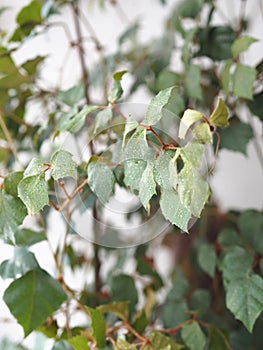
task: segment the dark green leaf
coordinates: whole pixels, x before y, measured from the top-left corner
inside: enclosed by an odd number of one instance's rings
[[[179,276],[176,276],[175,282],[174,282],[173,286],[169,292],[167,296],[167,300],[172,301],[179,301],[187,294],[188,294],[190,290],[190,286],[188,281],[187,280],[184,276],[179,274]]]
[[[2,190],[0,190],[0,234],[3,235],[6,240],[10,240],[11,242],[15,242],[14,236],[18,226],[22,223],[27,214],[26,208],[20,199],[14,197],[6,193]]]
[[[164,285],[161,277],[157,271],[153,269],[153,267],[142,258],[139,258],[138,260],[136,269],[139,274],[141,275],[145,275],[151,277],[152,282],[151,286],[152,284],[153,289],[158,289],[162,287]]]
[[[220,136],[221,138],[220,143],[220,147],[223,148],[238,152],[241,152],[246,155],[247,153],[247,147],[249,142],[253,137],[254,134],[252,129],[250,125],[238,121],[230,124],[230,125],[227,129],[220,131]]]
[[[233,76],[233,91],[236,96],[240,98],[243,98],[252,100],[253,98],[253,85],[255,81],[257,73],[256,69],[252,67],[240,64],[237,64],[236,69]]]
[[[29,60],[26,61],[22,66],[25,71],[31,76],[34,76],[37,72],[37,68],[38,70],[39,64],[47,57],[45,56],[37,56],[36,58]]]
[[[108,201],[113,192],[114,182],[115,184],[115,179],[112,171],[107,165],[100,162],[93,162],[89,164],[88,169],[88,182],[91,189],[101,201],[104,204]]]
[[[218,237],[218,242],[225,247],[239,245],[241,245],[241,242],[240,237],[235,230],[234,230],[230,228],[224,228],[220,233]]]
[[[202,96],[201,83],[201,74],[200,67],[196,65],[191,64],[186,67],[185,78],[185,86],[186,94],[191,98],[195,99],[202,100]]]
[[[263,311],[263,280],[260,276],[253,274],[254,275],[242,277],[244,278],[231,280],[227,287],[226,294],[226,304],[228,308],[234,315],[238,319],[244,324],[248,331],[252,333],[254,325],[256,320]]]
[[[57,94],[57,98],[64,103],[72,107],[78,104],[84,97],[85,96],[83,84],[78,84],[65,91],[61,91]]]
[[[66,340],[72,346],[74,350],[90,350],[90,347],[89,347],[87,338],[83,336],[79,335],[78,335]]]
[[[178,88],[174,86],[161,91],[154,97],[152,99],[150,102],[149,106],[146,113],[146,116],[142,123],[148,125],[153,125],[157,124],[160,119],[164,116],[167,107],[170,102],[174,102],[175,95],[176,97],[177,95],[177,90]]]
[[[201,268],[212,278],[213,278],[217,261],[217,257],[215,252],[214,247],[212,244],[202,244],[198,251],[198,262]]]
[[[247,210],[240,215],[238,219],[238,226],[240,230],[241,234],[246,241],[256,252],[263,255],[263,242],[262,238],[263,228],[263,214],[254,210]]]
[[[36,271],[31,271],[13,282],[11,284],[4,293],[4,300],[11,312],[23,328],[26,336],[46,321],[47,317],[57,310],[67,297],[59,283],[45,272],[40,270]]]
[[[102,311],[99,309],[94,309],[90,307],[86,307],[89,313],[91,319],[92,335],[95,339],[96,341],[96,345],[98,348],[102,348],[105,346],[106,332],[106,325],[103,316]]]
[[[199,30],[198,37],[200,48],[197,54],[199,56],[207,56],[214,60],[224,60],[232,58],[232,53],[231,48],[232,44],[236,37],[234,30],[230,27],[226,26],[217,26],[215,27],[210,27],[204,28]]]
[[[112,300],[115,301],[128,301],[130,304],[130,310],[134,310],[136,305],[138,301],[138,295],[134,280],[133,278],[127,275],[123,274],[120,274],[113,277],[110,283],[111,290],[112,294]]]
[[[216,107],[212,113],[210,117],[210,122],[214,125],[220,127],[226,127],[229,125],[228,118],[229,114],[226,106],[223,100],[219,97],[218,102]]]
[[[195,18],[200,12],[203,6],[203,0],[182,0],[176,8],[176,12],[178,16],[178,17],[182,17]]]
[[[178,325],[188,320],[189,316],[187,315],[188,309],[188,308],[187,304],[185,300],[181,300],[179,301],[175,301],[171,302],[169,301],[163,306],[162,317],[163,322],[165,327],[170,328],[176,327]]]
[[[77,164],[72,160],[73,155],[71,153],[64,150],[58,150],[52,155],[51,159],[51,163],[52,177],[56,180],[69,176],[74,178],[76,174],[76,170]]]
[[[49,204],[49,200],[44,173],[39,175],[29,176],[24,178],[19,184],[18,188],[18,192],[19,196],[23,202],[26,206],[30,215],[34,215],[44,207],[44,206]]]
[[[183,338],[184,342],[190,350],[204,350],[206,343],[206,338],[202,330],[197,322],[193,322],[190,324],[184,325],[181,332],[182,340]]]
[[[210,293],[208,290],[200,289],[196,289],[192,295],[191,294],[190,305],[190,309],[198,312],[198,315],[201,315],[208,311],[209,312],[210,312],[210,308],[211,298]]]
[[[17,246],[24,246],[28,247],[42,241],[47,239],[46,235],[44,231],[35,231],[28,229],[17,229],[15,233],[15,242]]]
[[[4,180],[4,188],[6,193],[12,195],[13,197],[17,197],[18,195],[17,187],[20,181],[22,180],[23,176],[23,172],[16,172],[9,174]]]
[[[171,222],[172,224],[177,226],[182,230],[186,232],[188,232],[188,223],[191,217],[191,213],[190,212],[181,202],[178,193],[173,190],[163,190],[161,194],[160,205],[163,214],[165,218]]]
[[[259,40],[247,35],[243,35],[235,40],[231,48],[232,49],[233,57],[235,58],[239,56],[241,52],[247,51],[251,44]]]
[[[152,162],[148,162],[140,180],[139,191],[139,197],[141,202],[146,210],[148,209],[148,204],[153,195],[156,194],[156,184],[154,180],[153,170],[154,168],[154,163]]]
[[[32,270],[39,270],[40,268],[34,254],[28,251],[28,249],[24,248],[15,248],[13,258],[8,260],[3,261],[0,266],[0,274],[3,279],[11,278],[14,279],[20,276],[21,275],[23,275]]]
[[[253,101],[249,101],[248,106],[251,111],[253,115],[255,115],[259,117],[262,122],[263,120],[263,112],[262,108],[263,102],[263,91],[259,93],[255,95],[254,96]]]
[[[213,349],[220,350],[229,350],[229,342],[228,337],[227,335],[223,333],[223,331],[218,328],[211,326],[208,327],[209,337],[209,350],[215,350]]]

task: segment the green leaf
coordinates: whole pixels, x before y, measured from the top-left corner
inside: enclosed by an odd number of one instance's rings
[[[27,248],[15,248],[13,258],[8,260],[3,261],[0,266],[0,274],[3,279],[11,278],[14,279],[21,275],[23,275],[32,270],[39,270],[40,268],[35,256],[32,252],[29,252]]]
[[[231,27],[227,26],[210,26],[212,27],[207,27],[199,30],[197,37],[198,38],[200,47],[198,53],[195,55],[200,56],[206,56],[210,57],[214,61],[220,60],[224,60],[232,58],[231,46],[236,37],[236,33]]]
[[[218,100],[218,102],[216,107],[212,113],[212,114],[210,117],[210,122],[214,125],[220,127],[227,127],[229,124],[228,120],[229,114],[226,106],[223,100],[219,97]]]
[[[258,41],[258,40],[252,37],[247,35],[243,35],[235,40],[231,47],[234,59],[235,58],[237,58],[242,52],[247,51],[251,44]]]
[[[186,301],[182,299],[183,300],[177,301],[179,300],[173,301],[174,302],[169,301],[164,305],[162,313],[162,319],[165,327],[170,328],[176,327],[178,325],[187,321],[189,317],[187,313],[189,310]]]
[[[148,204],[153,195],[156,194],[156,184],[154,180],[153,170],[154,168],[154,163],[152,162],[148,162],[146,167],[143,173],[140,181],[139,190],[139,197],[141,202],[146,210],[147,210]]]
[[[263,121],[263,112],[262,108],[263,102],[263,91],[255,95],[253,101],[249,101],[248,106],[252,114],[258,116],[261,121]]]
[[[57,130],[62,131],[68,131],[72,133],[77,133],[84,125],[86,118],[87,115],[95,111],[99,108],[98,106],[90,105],[85,105],[80,112],[76,113],[77,114],[73,113],[62,114],[58,121]]]
[[[23,172],[16,172],[9,174],[4,180],[4,188],[6,193],[12,195],[13,197],[17,197],[18,195],[17,187],[20,181],[22,180],[23,176]]]
[[[112,118],[113,117],[112,110],[112,105],[109,105],[108,107],[98,112],[95,119],[96,119],[96,121],[94,133],[99,132],[97,131],[105,127]]]
[[[143,174],[147,165],[146,161],[140,160],[128,160],[124,162],[124,181],[125,185],[131,189],[132,191],[136,190],[139,191],[140,187],[140,182]]]
[[[211,304],[210,306],[211,300],[210,292],[208,290],[200,289],[196,289],[191,296],[190,303],[190,309],[193,311],[197,311],[199,316],[200,316],[207,312],[207,311],[210,312]]]
[[[136,345],[132,344],[130,344],[126,341],[120,338],[118,338],[116,344],[114,346],[114,350],[135,350],[137,349]]]
[[[0,342],[0,346],[1,350],[28,350],[28,348],[23,347],[25,346],[15,344],[9,340],[7,339],[1,339]]]
[[[40,63],[47,57],[45,56],[38,56],[33,59],[28,60],[24,63],[22,65],[23,69],[31,76],[32,76],[36,75],[37,71],[38,68]]]
[[[110,284],[112,295],[112,300],[120,302],[124,301],[128,301],[130,306],[130,310],[133,311],[138,301],[138,295],[134,280],[133,278],[127,275],[123,274],[118,274],[111,279]]]
[[[77,164],[72,160],[73,155],[71,153],[64,150],[58,150],[52,155],[51,159],[51,163],[52,177],[56,180],[69,176],[74,178],[76,174],[76,170]]]
[[[6,75],[7,75],[19,72],[18,71],[18,69],[15,64],[10,54],[6,48],[0,46],[0,73]]]
[[[123,92],[123,90],[120,81],[121,81],[124,74],[128,72],[125,69],[124,71],[116,72],[113,76],[114,81],[113,82],[110,93],[108,99],[108,100],[110,103],[114,103],[116,101],[122,96]]]
[[[39,270],[37,271],[31,271],[13,282],[9,286],[6,290],[3,298],[12,313],[24,330],[25,337],[38,327],[42,325],[50,315],[57,310],[60,306],[67,298],[67,297],[59,283],[44,271]]]
[[[227,307],[234,315],[238,319],[244,324],[248,331],[252,333],[254,325],[256,320],[263,311],[263,279],[258,275],[252,274],[254,275],[243,277],[243,278],[231,280],[227,288],[226,293],[226,303]]]
[[[195,99],[202,100],[201,80],[201,72],[200,67],[196,65],[191,64],[186,67],[185,78],[185,86],[186,94],[191,98]]]
[[[203,270],[205,272],[212,278],[213,278],[217,261],[217,257],[215,252],[214,247],[212,244],[202,244],[198,251],[198,262],[200,266]]]
[[[195,217],[199,217],[202,211],[210,193],[209,186],[206,180],[202,177],[197,169],[192,165],[190,161],[184,159],[184,165],[178,176],[178,192],[181,202]]]
[[[176,85],[179,85],[181,82],[181,78],[179,74],[174,72],[170,70],[164,69],[159,74],[157,78],[156,84],[156,88],[160,91]],[[184,108],[184,101],[182,104],[182,111]]]
[[[26,208],[20,199],[14,197],[6,193],[2,190],[0,190],[0,234],[3,235],[5,239],[12,241],[10,242],[15,242],[14,236],[18,226],[22,223],[27,214]]]
[[[222,332],[219,328],[211,326],[208,327],[209,337],[209,350],[215,350],[213,349],[220,350],[229,350],[229,343],[228,336]]]
[[[150,102],[150,103],[146,113],[146,116],[142,123],[148,125],[153,125],[157,124],[160,119],[164,116],[167,107],[170,102],[174,101],[174,98],[177,94],[177,87],[173,86],[173,87],[168,88],[159,92],[155,97],[154,96]]]
[[[188,223],[191,217],[191,214],[189,210],[181,203],[180,198],[177,192],[173,190],[163,190],[161,194],[160,205],[163,214],[165,218],[185,232],[188,232]]]
[[[49,204],[49,200],[44,173],[39,175],[29,176],[25,178],[19,183],[18,188],[18,194],[21,199],[26,206],[30,215],[34,215],[44,207],[44,206]]]
[[[250,273],[253,262],[253,256],[248,253],[244,248],[238,246],[234,246],[226,249],[224,251],[223,257],[221,263],[219,264],[219,268],[223,274],[224,284],[227,286],[230,282],[235,280],[244,278]]]
[[[78,335],[66,340],[72,346],[74,350],[90,350],[90,348],[88,344],[87,338],[83,336],[79,335]]]
[[[65,91],[61,91],[57,94],[57,98],[64,103],[72,107],[79,103],[84,97],[85,96],[83,84],[78,84]]]
[[[138,258],[137,263],[136,271],[141,275],[143,275],[151,277],[151,285],[154,290],[156,290],[164,286],[162,279],[158,272],[143,258]]]
[[[179,138],[184,139],[188,130],[192,125],[198,121],[203,120],[203,116],[202,113],[192,109],[186,109],[180,122],[180,124],[178,134]]]
[[[123,162],[129,160],[142,160],[147,161],[148,159],[152,159],[154,155],[154,151],[153,149],[148,147],[148,145],[146,137],[146,129],[141,127],[138,127],[136,131],[131,137],[122,151],[121,156],[121,161]]]
[[[61,340],[57,342],[53,345],[53,346],[51,350],[74,350],[72,346],[65,340]]]
[[[101,311],[103,313],[111,313],[115,315],[119,318],[124,321],[126,321],[128,320],[129,312],[129,302],[127,301],[123,302],[119,301],[121,302],[115,302],[107,304],[101,305],[98,307]]]
[[[96,347],[101,348],[105,347],[106,331],[106,325],[103,316],[102,311],[99,309],[95,309],[86,306],[87,309],[89,313],[91,319],[92,335],[95,339],[96,341]]]
[[[161,186],[162,190],[169,190],[173,188],[176,189],[178,181],[177,180],[177,169],[170,156],[168,152],[163,152],[161,153],[160,153],[155,163],[155,179],[157,183]]]
[[[240,98],[243,98],[252,100],[253,98],[253,85],[255,81],[257,73],[256,69],[255,68],[240,64],[237,64],[236,69],[233,76],[233,91],[236,96]]]
[[[114,182],[115,184],[115,179],[112,171],[107,165],[100,162],[93,162],[89,164],[88,169],[88,183],[91,189],[96,195],[103,204],[105,204],[109,199],[113,192]]]
[[[203,122],[193,127],[192,132],[195,140],[200,143],[203,144],[211,144],[213,141],[212,134],[209,124],[205,122]]]
[[[33,158],[28,165],[24,172],[24,178],[27,177],[32,176],[39,175],[44,172],[43,171],[45,168],[44,162],[37,158]]]
[[[125,145],[126,140],[127,136],[131,131],[136,129],[138,125],[138,122],[134,120],[130,117],[128,117],[125,125],[125,129],[123,135],[123,140],[122,147],[126,146]]]
[[[226,228],[221,231],[220,232],[218,238],[218,242],[225,247],[233,246],[237,245],[241,245],[241,242],[240,237],[235,230],[234,230],[230,228]]]
[[[28,229],[17,229],[15,233],[15,242],[16,246],[27,247],[31,246],[42,241],[47,239],[44,231],[35,231]]]
[[[228,128],[224,130],[220,131],[220,148],[230,149],[229,150],[243,153],[245,156],[247,153],[247,148],[248,144],[253,137],[254,134],[252,129],[250,125],[237,120],[236,122],[232,122]]]
[[[199,14],[202,9],[203,5],[203,0],[182,0],[176,8],[176,12],[179,17],[194,18]]]
[[[192,323],[184,325],[181,332],[181,335],[184,342],[190,350],[204,350],[206,343],[206,338],[202,330],[197,322],[192,322]]]
[[[154,331],[152,332],[151,332],[148,338],[149,338],[153,350],[180,350],[184,348],[184,346],[180,344],[175,343],[174,339],[172,337],[168,337],[163,334],[159,332]],[[149,346],[144,349],[149,350]]]
[[[263,242],[262,238],[263,226],[263,214],[254,210],[248,210],[240,214],[238,221],[238,226],[242,236],[251,247],[258,253],[262,255],[263,255]]]
[[[179,273],[179,274],[176,278],[174,283],[173,286],[169,292],[167,296],[167,300],[170,301],[174,302],[175,301],[179,301],[184,298],[184,296],[190,292],[190,285],[185,276]]]
[[[185,159],[189,161],[193,167],[198,168],[196,169],[200,168],[201,162],[203,156],[204,150],[204,146],[195,141],[191,141],[193,142],[189,142],[186,146],[181,149],[179,155],[180,153],[182,157],[185,161]]]
[[[232,88],[232,76],[230,72],[231,68],[233,64],[233,61],[231,60],[227,60],[224,65],[221,72],[221,80],[224,91],[226,95],[227,96],[228,96],[230,91]]]

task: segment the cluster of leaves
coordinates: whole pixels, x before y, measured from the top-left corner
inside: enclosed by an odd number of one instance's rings
[[[56,0],[43,3],[33,0],[18,13],[16,30],[0,44],[0,134],[3,146],[0,150],[0,159],[3,170],[0,192],[0,234],[5,243],[14,246],[13,257],[0,264],[0,277],[11,281],[4,294],[4,300],[13,315],[23,328],[25,337],[35,330],[54,340],[52,350],[113,349],[117,350],[216,349],[260,349],[262,343],[263,275],[261,235],[263,231],[263,217],[261,212],[248,210],[242,213],[220,214],[212,204],[204,209],[210,195],[208,180],[202,173],[202,163],[206,147],[214,143],[214,134],[220,142],[218,146],[246,154],[247,146],[254,136],[251,124],[240,121],[241,108],[263,121],[260,82],[262,78],[262,63],[255,68],[242,64],[242,54],[257,40],[244,34],[246,23],[242,20],[237,28],[226,25],[213,25],[213,15],[217,13],[216,2],[201,0],[183,0],[168,18],[163,36],[146,45],[139,42],[139,22],[135,23],[120,36],[118,53],[108,56],[92,32],[91,36],[97,49],[101,49],[101,62],[81,82],[67,90],[55,89],[44,90],[36,83],[41,65],[45,58],[38,56],[17,67],[12,56],[25,42],[48,30],[65,6],[69,7],[75,17],[76,22],[80,20],[78,1]],[[72,214],[83,210],[77,197],[80,193],[86,210],[92,210],[96,221],[103,220],[103,206],[112,196],[117,185],[137,195],[144,208],[139,211],[141,222],[154,216],[156,208],[160,208],[164,217],[174,225],[166,233],[161,244],[174,255],[175,265],[168,289],[156,267],[158,263],[151,243],[123,251],[94,246],[94,255],[90,257],[76,250],[73,242],[79,239],[82,245],[91,245],[75,235]],[[139,121],[124,116],[118,101],[125,101],[121,82],[126,71],[118,71],[126,63],[134,79],[127,98],[143,84],[154,94],[143,120]],[[55,261],[56,275],[48,274],[38,261],[31,247],[49,241],[48,235],[54,211],[63,212],[67,221],[61,243],[52,253]],[[90,158],[76,163],[71,153],[62,149],[55,150],[50,146],[50,155],[44,154],[45,143],[69,132],[76,142],[80,134],[90,145]],[[77,269],[95,269],[94,286],[85,286],[77,291],[67,283],[67,267],[71,267],[69,274],[73,275]],[[44,123],[28,121],[26,111],[32,100],[41,102]],[[86,323],[71,328],[69,315],[80,311],[87,317]],[[183,71],[172,70],[171,59],[175,49],[180,51]],[[105,95],[99,103],[90,100],[88,91],[99,86]],[[100,268],[104,263],[100,256],[107,261],[116,260],[107,276],[103,277]],[[190,230],[191,236],[177,234],[179,230],[188,231],[190,219],[200,217],[199,223]],[[2,348],[22,350],[23,346],[13,344],[4,339],[0,344]],[[79,37],[77,42],[68,44],[83,55],[83,38]],[[73,192],[69,193],[65,184],[68,177],[73,178],[77,185]],[[132,259],[136,268],[129,273],[122,267]],[[28,216],[34,216],[32,227],[23,226],[23,221]],[[201,20],[204,9],[209,15],[205,23]],[[112,85],[108,92],[107,82],[113,74]],[[67,319],[62,327],[60,320],[66,314]],[[97,226],[95,222],[93,229],[96,236]],[[204,56],[210,64],[203,64]],[[189,20],[195,25],[188,27]]]

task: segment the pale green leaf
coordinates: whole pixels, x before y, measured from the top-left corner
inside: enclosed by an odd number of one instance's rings
[[[186,109],[180,122],[180,124],[178,134],[179,138],[184,139],[189,128],[195,123],[203,119],[203,116],[201,112],[194,110],[190,109]]]
[[[223,100],[219,97],[216,108],[215,108],[210,117],[210,120],[211,124],[212,124],[219,127],[227,127],[229,124],[228,120],[229,114],[226,106]]]
[[[254,275],[242,277],[244,278],[231,280],[226,290],[226,306],[234,315],[238,319],[244,324],[248,331],[252,333],[254,325],[256,320],[263,311],[263,279],[258,275],[252,274]]]
[[[218,241],[221,245],[225,247],[238,245],[242,245],[240,237],[236,231],[230,228],[226,228],[219,232]]]
[[[146,167],[147,163],[143,160],[128,160],[124,162],[124,182],[127,187],[134,191],[135,190],[139,191],[140,187],[140,181],[142,177],[142,175]]]
[[[128,342],[123,339],[119,338],[118,337],[116,344],[114,346],[114,350],[135,350],[137,349],[136,345],[128,343]]]
[[[231,68],[233,64],[233,61],[231,60],[227,60],[224,65],[221,72],[221,79],[223,88],[226,95],[227,96],[228,96],[230,91],[232,87],[232,76],[230,72]]]
[[[113,76],[113,82],[110,93],[108,99],[108,100],[110,103],[114,103],[116,101],[122,96],[123,92],[123,90],[120,82],[123,76],[127,71],[125,69],[124,71],[116,72]]]
[[[153,170],[154,168],[154,163],[152,162],[148,162],[146,168],[143,173],[140,181],[139,190],[139,197],[141,202],[146,210],[149,202],[153,195],[156,194],[156,184],[154,180]]]
[[[92,335],[96,341],[97,348],[101,348],[105,347],[106,331],[106,324],[103,317],[102,311],[99,309],[95,309],[85,306],[88,311],[91,319]]]
[[[112,295],[112,299],[113,301],[122,302],[128,301],[129,302],[130,310],[134,311],[135,307],[138,302],[138,293],[135,284],[134,278],[128,275],[122,274],[118,274],[113,277],[110,282],[110,286]]]
[[[57,94],[57,98],[63,102],[64,103],[72,107],[77,104],[85,97],[83,84],[78,84],[65,91],[61,91]]]
[[[76,170],[77,164],[72,160],[73,155],[69,152],[64,150],[58,150],[52,155],[51,159],[51,163],[52,177],[56,180],[69,176],[74,178],[76,174]]]
[[[14,279],[18,277],[27,273],[28,271],[40,269],[39,265],[35,257],[35,255],[26,248],[20,248],[16,247],[14,251],[14,255],[12,259],[6,260],[1,263],[0,268],[0,274],[3,279],[10,278]]]
[[[44,231],[36,231],[29,229],[23,228],[25,229],[17,229],[15,233],[15,242],[17,246],[26,247],[28,247],[35,244],[47,239],[46,235]]]
[[[195,140],[200,143],[203,144],[211,144],[213,140],[212,137],[212,132],[211,132],[209,124],[205,122],[203,122],[193,127],[192,132]]]
[[[178,176],[178,191],[181,203],[196,217],[199,217],[202,211],[210,193],[209,186],[206,180],[201,176],[199,172],[189,161],[185,161],[183,168],[180,172]]]
[[[12,195],[13,197],[17,197],[18,195],[17,187],[20,181],[22,180],[23,176],[23,172],[13,172],[15,173],[10,173],[9,175],[5,177],[4,182],[4,189],[6,193]]]
[[[60,284],[44,271],[39,270],[37,271],[30,271],[10,284],[6,290],[3,298],[13,315],[22,327],[23,327],[25,336],[26,336],[45,322],[47,318],[53,314],[67,298],[67,297]]]
[[[164,324],[165,327],[170,328],[176,327],[179,324],[183,323],[189,319],[189,317],[186,313],[190,310],[189,309],[185,300],[183,299],[181,300],[169,301],[164,305],[162,313],[162,317]]]
[[[129,302],[127,301],[121,302],[121,301],[119,302],[112,302],[114,303],[100,305],[98,308],[100,309],[103,314],[106,313],[111,313],[115,315],[119,318],[124,321],[127,321],[129,313]]]
[[[115,179],[112,171],[107,165],[100,162],[93,162],[89,164],[88,169],[88,183],[91,189],[96,195],[103,204],[105,204],[109,199],[113,192],[114,182],[115,184]]]
[[[134,120],[130,117],[129,117],[126,122],[125,127],[125,129],[123,135],[123,142],[122,147],[126,146],[125,145],[126,140],[127,136],[131,131],[136,129],[138,125],[138,122]]]
[[[45,177],[44,173],[39,175],[29,176],[25,178],[19,183],[18,190],[18,194],[21,199],[26,206],[30,214],[34,214],[41,210],[44,206],[49,204],[49,200],[48,193],[46,185]]]
[[[173,224],[177,226],[182,230],[186,232],[188,232],[188,223],[191,217],[191,212],[181,203],[180,198],[177,192],[173,190],[163,190],[161,193],[160,206],[163,214],[165,218],[171,222]]]
[[[198,252],[198,262],[203,271],[207,273],[211,278],[213,278],[216,266],[217,261],[217,257],[215,252],[214,247],[212,244],[202,244],[199,249]]]
[[[177,185],[177,170],[176,166],[173,162],[168,152],[163,152],[161,153],[160,153],[155,163],[155,178],[156,182],[160,185],[163,190],[169,190],[173,188],[176,189]]]
[[[100,107],[93,105],[85,105],[82,109],[81,111],[76,113],[76,108],[75,110],[74,108],[72,113],[62,114],[58,122],[57,129],[60,131],[70,131],[68,132],[74,133],[78,132],[84,125],[87,115],[97,110]]]
[[[177,87],[174,86],[160,91],[155,97],[154,96],[150,102],[149,106],[146,113],[146,116],[142,123],[148,125],[154,125],[158,123],[158,122],[163,116],[165,112],[166,108],[170,101],[172,104],[175,95],[177,95]]]
[[[242,236],[251,247],[258,253],[262,255],[263,253],[263,242],[262,238],[263,228],[263,214],[260,212],[253,210],[247,210],[240,215],[238,219],[238,226]]]
[[[84,336],[78,335],[71,338],[67,339],[67,342],[72,346],[74,350],[90,350],[90,347],[89,347],[87,338]]]
[[[112,118],[113,117],[112,110],[112,106],[110,105],[106,108],[98,112],[95,119],[96,120],[95,124],[95,128],[94,133],[99,132],[97,131],[105,127]]]
[[[136,131],[131,137],[123,149],[121,155],[121,161],[123,162],[129,160],[142,160],[146,161],[153,158],[154,152],[152,148],[148,147],[148,145],[146,137],[146,129],[144,128],[138,127]]]
[[[57,342],[53,345],[53,346],[51,350],[74,350],[72,346],[65,340],[61,340]]]
[[[185,78],[185,86],[186,94],[191,98],[200,100],[202,99],[201,80],[201,72],[200,67],[196,65],[191,64],[186,67]]]
[[[221,131],[220,134],[220,148],[230,149],[229,150],[243,153],[245,156],[247,153],[247,148],[249,143],[253,137],[254,134],[252,129],[250,125],[245,123],[240,122],[242,121],[238,121],[230,124],[230,126],[226,129]]]
[[[189,142],[185,147],[181,148],[179,154],[182,156],[183,160],[189,161],[193,167],[194,166],[196,168],[200,168],[201,162],[203,156],[204,150],[204,146],[195,141],[191,141],[193,142]]]
[[[181,344],[175,343],[174,339],[171,337],[169,337],[159,332],[155,331],[154,331],[150,333],[149,337],[148,337],[151,343],[152,349],[153,350],[179,350],[184,349],[184,346]],[[149,350],[149,346],[144,349]]]
[[[190,350],[204,350],[205,348],[206,342],[206,338],[201,328],[197,322],[192,322],[192,323],[184,325],[181,332],[181,335],[184,342]]]
[[[6,240],[9,240],[14,243],[15,241],[15,233],[18,227],[23,221],[27,214],[26,208],[20,199],[14,197],[6,193],[2,190],[0,190],[0,234],[3,235]]]
[[[43,171],[45,168],[44,162],[37,158],[33,158],[28,165],[24,172],[24,178],[27,177],[32,176],[39,175],[44,172]]]
[[[248,66],[240,64],[237,64],[236,69],[234,73],[233,80],[233,91],[236,96],[240,98],[243,98],[252,100],[253,98],[253,86],[256,78],[257,72],[255,68]]]
[[[231,48],[233,55],[234,58],[237,58],[242,52],[247,51],[251,44],[258,41],[258,40],[252,37],[247,35],[243,35],[235,40]]]

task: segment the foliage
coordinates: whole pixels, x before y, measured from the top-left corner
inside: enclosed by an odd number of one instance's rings
[[[246,35],[246,23],[242,17],[238,26],[227,23],[215,25],[213,18],[219,14],[215,1],[183,0],[170,14],[161,37],[142,45],[139,39],[139,22],[132,23],[120,36],[116,53],[108,54],[86,18],[87,34],[80,25],[83,16],[78,1],[64,0],[39,1],[33,0],[18,13],[13,34],[2,34],[0,52],[0,134],[1,140],[0,233],[3,243],[13,246],[13,257],[1,262],[0,277],[10,282],[4,293],[4,302],[23,329],[25,337],[35,331],[53,340],[52,350],[114,349],[124,350],[211,349],[260,349],[262,342],[263,284],[262,244],[263,220],[262,212],[254,210],[221,214],[212,199],[209,178],[214,168],[213,159],[207,158],[207,150],[216,157],[222,148],[246,154],[249,142],[255,140],[255,130],[251,121],[255,115],[262,124],[262,92],[259,85],[262,80],[262,63],[255,67],[244,64],[241,56],[258,40]],[[78,51],[82,77],[75,85],[65,90],[61,86],[42,88],[39,82],[42,64],[47,60],[40,55],[17,66],[14,56],[24,44],[33,45],[33,40],[62,22],[65,9],[72,12],[77,38],[68,45]],[[134,198],[141,204],[127,209],[118,202],[118,211],[125,210],[121,220],[127,222],[124,237],[121,230],[114,227],[107,211],[118,191],[124,191],[126,198]],[[142,84],[153,96],[146,111],[139,119],[129,111],[121,109]],[[175,262],[168,277],[159,270],[151,232],[164,233],[158,244],[173,253]],[[85,34],[91,39],[100,55],[94,67],[87,70],[85,60]],[[49,274],[37,259],[37,245],[48,246],[55,264]],[[76,288],[72,282],[79,271],[93,273],[92,282]],[[37,101],[41,109],[41,121],[29,119],[31,101]],[[171,62],[174,51],[179,51],[183,70],[174,69]],[[24,345],[17,345],[2,339],[1,349],[24,349]],[[85,316],[85,322],[72,326],[71,319],[80,312]],[[58,231],[59,243],[54,247],[50,232],[53,225]],[[128,74],[132,79],[131,87],[126,90],[123,82]],[[250,116],[246,123],[241,118],[243,110]],[[100,99],[92,97],[95,90],[101,91]],[[259,156],[263,159],[260,144],[256,143]],[[56,227],[63,214],[62,229]],[[79,232],[79,223],[83,223],[84,231]],[[80,149],[77,157],[73,148]],[[128,249],[112,249],[121,246]],[[209,14],[205,21],[204,11]],[[87,147],[82,151],[83,142]]]

